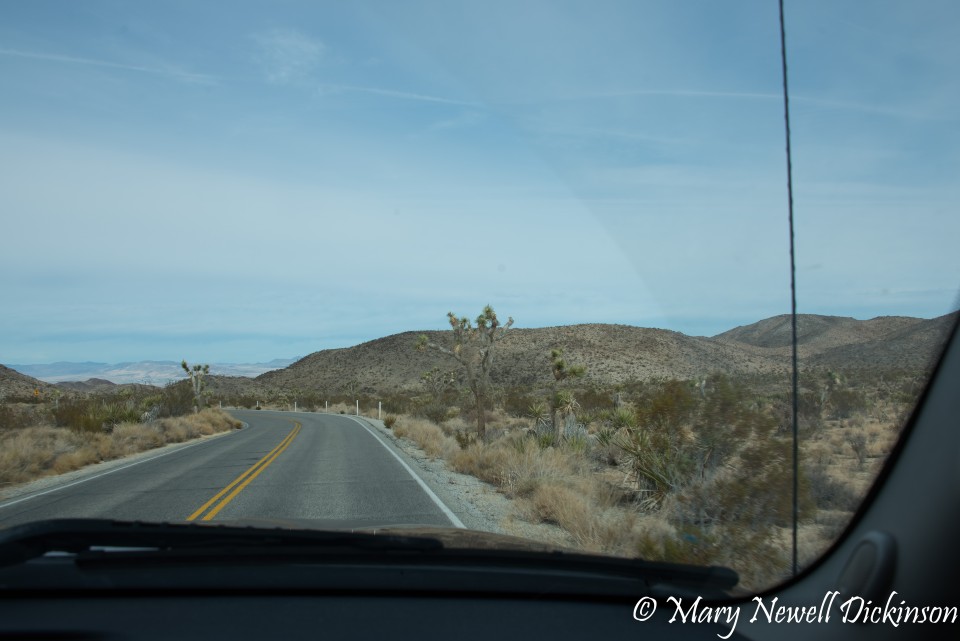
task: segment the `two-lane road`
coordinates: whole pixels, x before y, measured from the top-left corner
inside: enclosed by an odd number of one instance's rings
[[[364,424],[350,416],[237,410],[231,414],[248,423],[246,429],[100,474],[0,502],[0,527],[41,519],[85,517],[151,521],[237,522],[242,521],[345,528],[394,525],[459,526],[463,525],[390,449]]]

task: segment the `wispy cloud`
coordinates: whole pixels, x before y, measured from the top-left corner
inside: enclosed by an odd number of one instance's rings
[[[325,84],[318,87],[318,92],[322,94],[343,93],[349,92],[370,94],[395,99],[426,102],[461,106],[477,108],[482,106],[477,103],[417,93],[387,89],[351,85]]]
[[[430,126],[430,130],[436,131],[469,128],[479,125],[487,118],[483,113],[474,110],[470,110],[453,117],[435,122]]]
[[[589,97],[600,98],[608,98],[638,96],[655,96],[701,98],[757,99],[764,100],[779,99],[783,97],[778,93],[743,92],[723,91],[681,90],[650,89],[648,90],[630,90],[596,94]]]
[[[323,42],[294,30],[284,29],[275,29],[268,32],[255,35],[254,39],[258,46],[257,59],[269,81],[278,84],[287,84],[308,78],[324,57],[327,49]]]
[[[0,55],[5,56],[70,64],[91,66],[158,75],[181,81],[206,84],[214,83],[214,77],[206,75],[188,72],[172,67],[153,67],[121,63],[110,61],[41,52],[6,49],[0,49]]]

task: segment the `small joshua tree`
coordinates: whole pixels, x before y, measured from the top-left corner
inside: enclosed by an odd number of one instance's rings
[[[571,378],[579,378],[585,375],[586,369],[581,365],[568,365],[562,355],[562,349],[557,348],[551,350],[550,355],[553,375],[555,380],[554,390],[551,399],[551,418],[558,443],[564,434],[564,423],[572,416],[579,406],[571,390],[561,390],[560,385],[565,381]],[[560,421],[561,413],[565,420]]]
[[[202,402],[203,392],[206,386],[205,376],[209,373],[209,364],[199,365],[195,365],[191,368],[184,359],[180,365],[191,381],[191,387],[194,397],[194,411],[198,412]]]

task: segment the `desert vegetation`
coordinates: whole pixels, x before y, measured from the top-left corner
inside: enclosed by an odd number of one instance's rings
[[[162,388],[146,386],[121,387],[108,393],[89,394],[65,393],[51,387],[35,394],[6,397],[0,403],[0,488],[78,469],[91,464],[126,456],[171,443],[176,443],[237,428],[240,424],[220,410],[208,408],[196,412],[199,399],[194,383],[188,379]]]
[[[741,573],[741,585],[756,590],[788,576],[791,569],[792,487],[792,404],[788,377],[784,372],[710,373],[687,379],[661,377],[600,386],[589,380],[585,366],[569,363],[560,348],[549,348],[541,361],[554,380],[546,385],[491,387],[481,396],[464,384],[464,373],[430,370],[421,377],[422,391],[390,409],[393,434],[413,440],[429,457],[443,459],[452,469],[485,480],[514,501],[518,518],[557,526],[570,543],[588,551],[688,563],[727,565]],[[889,367],[810,368],[802,372],[798,409],[800,448],[798,553],[802,565],[812,561],[841,534],[892,447],[925,382],[925,370]]]

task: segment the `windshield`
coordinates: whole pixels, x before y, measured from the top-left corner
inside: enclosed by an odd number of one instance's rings
[[[732,567],[747,590],[767,587],[791,575],[792,488],[791,303],[783,90],[777,3],[656,2],[140,3],[35,1],[0,5],[0,208],[4,213],[0,340],[0,527],[61,516],[180,522],[289,524],[322,529],[423,525],[492,532],[599,554]],[[798,551],[801,566],[811,563],[840,535],[892,448],[956,319],[958,133],[957,6],[942,2],[829,2],[787,3],[798,309],[800,473]]]

